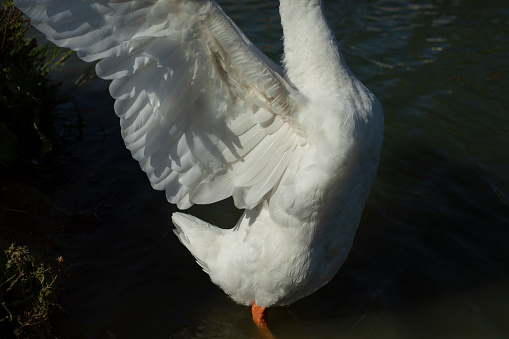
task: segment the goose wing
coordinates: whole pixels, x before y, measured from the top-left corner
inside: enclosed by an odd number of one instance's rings
[[[110,93],[116,99],[115,110],[120,119],[122,135],[126,145],[147,175],[154,189],[166,191],[167,199],[183,210],[196,203],[203,204],[215,202],[233,195],[236,206],[240,208],[253,208],[277,185],[291,161],[302,149],[303,137],[294,116],[299,104],[297,92],[283,79],[281,69],[256,48],[213,0],[109,0],[105,3],[94,0],[15,0],[15,5],[32,19],[32,24],[57,45],[75,50],[84,61],[97,61],[96,72],[100,78],[111,80]]]

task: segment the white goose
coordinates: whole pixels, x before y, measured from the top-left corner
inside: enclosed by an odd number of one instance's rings
[[[280,0],[280,12],[284,35],[283,70],[260,52],[213,0],[15,0],[15,5],[32,19],[32,24],[57,45],[73,49],[85,61],[99,61],[95,70],[101,78],[111,80],[110,93],[116,99],[115,112],[119,116],[125,144],[157,190],[165,190],[168,201],[185,210],[194,204],[208,204],[233,196],[236,207],[246,210],[234,228],[225,230],[183,213],[174,213],[175,232],[213,281],[238,303],[253,306],[253,318],[258,325],[266,326],[266,307],[289,304],[312,293],[332,279],[348,255],[377,167],[383,136],[383,112],[375,96],[352,74],[338,48],[337,42],[325,18],[322,0]]]

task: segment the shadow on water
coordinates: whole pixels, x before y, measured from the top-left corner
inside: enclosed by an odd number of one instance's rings
[[[378,175],[349,258],[333,281],[313,295],[291,306],[303,327],[314,337],[318,333],[328,336],[346,331],[341,337],[446,337],[451,333],[457,337],[500,336],[509,331],[505,318],[509,311],[509,250],[507,246],[509,218],[507,199],[501,196],[491,178],[468,165],[453,161],[421,145],[413,145],[412,150],[395,155],[381,163]],[[324,319],[331,319],[330,328],[315,325]],[[406,160],[397,164],[400,158]]]
[[[290,306],[272,309],[273,332],[277,338],[434,338],[460,337],[464,338],[503,337],[509,330],[506,317],[509,312],[509,250],[507,246],[509,218],[508,201],[501,194],[492,178],[467,164],[457,163],[422,145],[412,145],[412,150],[398,154],[382,163],[375,184],[348,260],[330,283],[312,295]],[[211,307],[199,324],[178,333],[174,338],[248,338],[257,336],[247,330],[252,326],[248,307],[224,305]],[[398,164],[398,158],[407,160]]]
[[[382,163],[378,179],[348,260],[333,281],[313,295],[288,307],[273,310],[272,316],[276,324],[273,332],[285,338],[304,337],[329,338],[341,333],[341,337],[445,337],[452,335],[465,337],[502,336],[509,330],[505,317],[509,312],[509,296],[508,292],[509,250],[507,246],[509,217],[506,198],[501,194],[492,178],[466,164],[458,163],[416,144],[411,152],[397,155],[415,166],[409,167],[392,163],[389,168]],[[250,317],[248,309],[233,307],[212,309],[189,337],[206,337],[215,333],[220,337],[232,338],[245,336],[244,328],[249,328]],[[383,180],[400,183],[391,187],[383,187]],[[396,178],[398,173],[405,173],[404,177]],[[388,193],[392,200],[385,199]]]

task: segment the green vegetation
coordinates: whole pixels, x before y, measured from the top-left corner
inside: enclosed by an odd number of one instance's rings
[[[0,185],[2,199],[0,199],[0,248],[5,249],[5,258],[0,253],[0,338],[52,338],[50,316],[58,308],[57,297],[61,290],[62,270],[62,259],[56,260],[57,255],[45,256],[38,253],[53,253],[41,243],[57,228],[61,228],[60,222],[65,222],[65,215],[53,206],[43,194],[28,184],[36,182],[37,170],[33,164],[40,164],[53,146],[51,134],[53,111],[64,99],[57,93],[58,86],[50,81],[49,72],[52,68],[62,63],[70,54],[61,57],[56,48],[38,46],[36,40],[25,37],[29,28],[29,23],[13,5],[12,0],[3,0],[0,9]],[[8,245],[12,242],[17,242],[27,246]]]
[[[7,261],[0,271],[0,336],[4,338],[14,335],[19,338],[45,338],[50,337],[49,315],[56,304],[57,294],[56,284],[61,275],[61,257],[51,268],[44,264],[37,264],[25,246],[19,246],[11,245],[9,249],[5,251]]]
[[[29,21],[23,17],[21,12],[14,7],[11,0],[6,0],[0,10],[0,27],[2,35],[0,42],[0,165],[7,167],[30,162],[34,159],[38,160],[46,154],[52,148],[52,144],[47,136],[50,134],[51,114],[55,108],[62,100],[57,93],[58,86],[50,81],[48,73],[52,68],[64,61],[68,54],[61,58],[57,58],[57,48],[51,48],[38,46],[36,40],[26,38],[26,34],[29,28]]]

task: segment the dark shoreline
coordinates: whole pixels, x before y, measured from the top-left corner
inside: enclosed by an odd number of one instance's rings
[[[8,259],[7,254],[9,248],[21,246],[26,248],[33,259],[34,267],[45,267],[56,282],[51,284],[51,302],[49,306],[47,319],[40,321],[40,312],[34,311],[40,307],[37,301],[37,296],[25,301],[23,305],[15,308],[16,312],[12,311],[9,301],[18,296],[5,294],[2,298],[2,305],[11,318],[0,322],[0,334],[8,338],[24,337],[34,335],[41,338],[57,338],[54,333],[60,307],[58,300],[64,289],[72,273],[71,265],[67,258],[65,248],[59,243],[59,236],[68,233],[79,232],[94,229],[98,222],[97,217],[89,212],[68,212],[56,205],[51,196],[51,188],[55,184],[51,174],[42,176],[38,172],[28,176],[24,167],[24,175],[20,176],[8,171],[0,171],[0,265],[3,271]],[[34,294],[42,293],[35,289]],[[34,272],[26,272],[25,276]],[[52,173],[46,168],[47,173]]]

